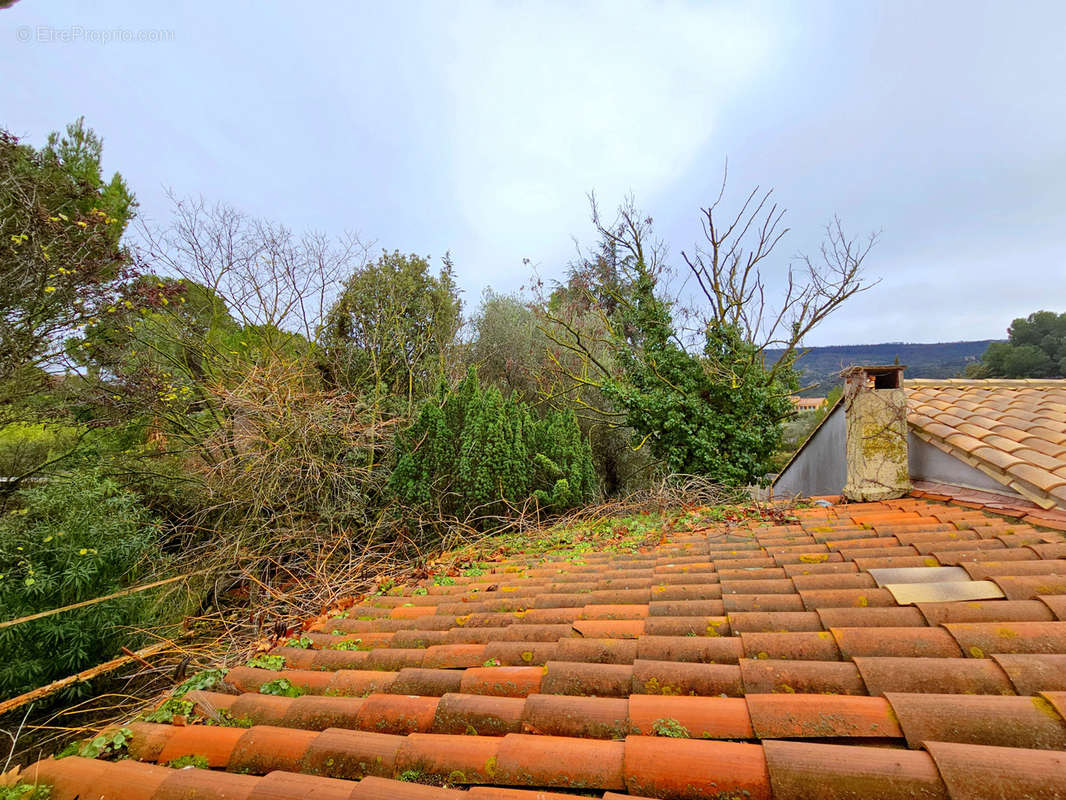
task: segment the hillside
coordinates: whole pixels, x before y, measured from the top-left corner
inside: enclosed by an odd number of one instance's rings
[[[824,396],[838,381],[837,373],[844,367],[855,364],[891,364],[897,362],[907,366],[906,376],[916,378],[941,378],[958,376],[968,363],[978,360],[993,340],[939,343],[908,343],[898,342],[868,345],[841,345],[809,348],[799,360],[798,365],[803,377],[803,386],[812,386],[801,393],[807,396]],[[768,351],[768,360],[772,363],[780,355],[780,351]]]

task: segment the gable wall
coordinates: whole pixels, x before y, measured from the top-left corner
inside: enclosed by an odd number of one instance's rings
[[[845,429],[843,404],[838,404],[790,463],[775,480],[773,486],[775,496],[784,497],[799,495],[806,496],[840,494],[846,482],[845,441]]]
[[[916,436],[912,431],[908,436],[909,468],[912,480],[921,480],[948,484],[1003,494],[1016,494],[1009,487],[998,482],[988,475]]]

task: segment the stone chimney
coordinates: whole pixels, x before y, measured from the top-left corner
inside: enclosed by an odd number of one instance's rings
[[[842,494],[854,501],[877,501],[901,497],[911,490],[908,462],[908,432],[906,398],[903,388],[903,365],[883,366],[853,366],[841,372],[844,383],[843,397],[845,417],[846,483]]]

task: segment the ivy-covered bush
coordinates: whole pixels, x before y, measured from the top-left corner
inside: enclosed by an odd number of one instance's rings
[[[150,519],[134,495],[120,490],[115,484],[93,472],[83,472],[18,492],[13,506],[0,519],[0,620],[9,620],[111,594],[147,576],[140,567],[157,539]],[[11,696],[102,662],[116,655],[122,646],[137,646],[138,635],[130,630],[149,622],[149,603],[144,594],[135,594],[0,630],[0,697]]]
[[[781,440],[781,423],[793,410],[788,396],[798,389],[793,371],[785,368],[776,377],[763,367],[760,351],[732,325],[707,326],[702,355],[689,352],[679,344],[668,304],[654,294],[654,282],[643,268],[634,287],[634,302],[623,311],[621,329],[632,331],[633,341],[624,341],[617,349],[622,374],[604,381],[603,391],[617,409],[625,414],[625,421],[672,473],[705,475],[724,485],[741,485],[757,480],[771,469],[771,459]]]
[[[594,496],[596,482],[590,447],[583,438],[572,412],[551,412],[540,418],[526,404],[512,397],[505,399],[495,386],[482,391],[473,368],[452,392],[442,387],[436,397],[424,403],[414,423],[397,440],[397,462],[389,481],[390,490],[404,503],[448,517],[471,518],[504,516],[533,498],[542,511],[556,512],[579,505]]]

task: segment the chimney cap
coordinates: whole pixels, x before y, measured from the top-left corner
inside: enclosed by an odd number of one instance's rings
[[[849,384],[856,381],[870,381],[873,388],[881,389],[894,388],[901,388],[905,365],[897,364],[889,365],[854,365],[847,367],[840,371],[839,376]]]
[[[900,364],[891,364],[887,365],[850,365],[839,372],[842,377],[860,372],[873,373],[882,373],[896,371],[903,372],[907,366]]]

